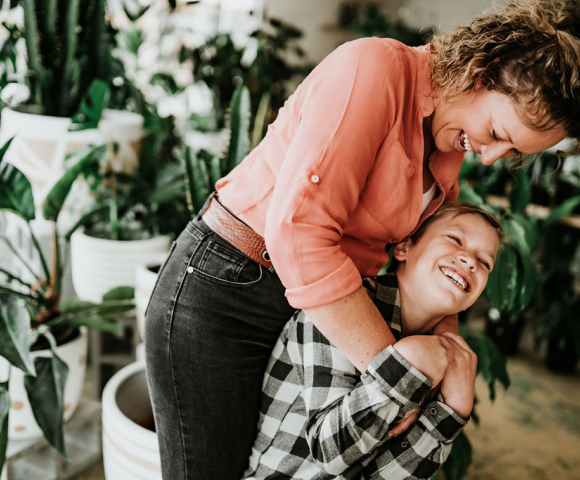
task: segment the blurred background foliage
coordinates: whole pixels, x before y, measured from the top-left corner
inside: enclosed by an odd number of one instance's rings
[[[313,67],[303,46],[303,31],[297,26],[255,11],[251,27],[242,40],[230,30],[208,29],[201,17],[202,2],[143,2],[135,0],[118,0],[114,10],[100,0],[57,2],[63,13],[50,16],[45,10],[46,1],[13,0],[4,4],[0,42],[0,100],[5,107],[30,108],[46,115],[76,116],[95,79],[105,83],[107,91],[99,108],[125,109],[143,115],[145,132],[137,172],[119,174],[110,168],[110,152],[102,152],[82,173],[91,186],[94,202],[85,219],[87,227],[115,236],[111,212],[114,207],[119,238],[133,238],[136,231],[177,235],[192,215],[200,209],[216,181],[242,160],[232,151],[245,152],[257,145],[288,96]],[[573,372],[580,358],[580,228],[580,156],[559,159],[554,151],[545,151],[527,166],[515,170],[507,160],[484,168],[477,155],[468,155],[461,172],[461,198],[479,204],[498,215],[508,236],[486,290],[488,304],[486,335],[470,326],[469,313],[463,318],[462,333],[479,356],[479,373],[488,381],[490,398],[495,396],[495,382],[509,386],[504,355],[517,352],[518,337],[525,325],[533,328],[537,348],[547,345],[546,365],[560,372]],[[382,11],[378,5],[344,2],[337,7],[335,25],[357,37],[374,36],[395,38],[409,45],[424,45],[433,28],[413,29]],[[449,479],[461,478],[470,462],[471,450],[467,437],[459,437],[444,471]],[[77,24],[65,25],[62,21],[74,3],[79,13]],[[31,47],[35,36],[38,47],[36,55]]]

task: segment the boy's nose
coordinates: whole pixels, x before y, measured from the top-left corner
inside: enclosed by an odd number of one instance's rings
[[[458,259],[461,263],[466,265],[470,270],[470,271],[474,271],[476,267],[476,262],[474,258],[471,255],[467,254],[459,254]]]

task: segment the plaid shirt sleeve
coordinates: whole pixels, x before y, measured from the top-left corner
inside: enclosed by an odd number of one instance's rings
[[[346,478],[358,478],[364,472],[380,472],[379,478],[429,478],[443,463],[449,452],[451,442],[466,422],[441,401],[431,402],[415,424],[401,436],[388,440],[388,429],[417,407],[422,397],[432,386],[431,382],[390,346],[378,354],[364,373],[360,376],[352,363],[318,331],[312,323],[304,317],[303,358],[303,368],[304,399],[307,412],[306,437],[313,459],[322,470],[332,475],[342,475]],[[401,451],[412,448],[416,455],[400,455]],[[388,472],[388,477],[383,475],[383,471]]]

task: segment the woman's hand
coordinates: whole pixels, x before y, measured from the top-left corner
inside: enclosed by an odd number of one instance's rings
[[[445,332],[438,335],[441,340],[441,344],[445,347],[450,354],[450,361],[441,385],[441,394],[445,403],[457,413],[462,418],[467,419],[469,416],[473,407],[474,400],[475,382],[477,367],[477,356],[470,348],[463,338],[459,335],[448,332]]]
[[[396,351],[413,366],[427,377],[432,382],[434,386],[440,383],[445,376],[448,365],[451,358],[448,351],[442,343],[448,341],[444,337],[436,335],[428,336],[416,335],[404,338],[393,345]]]

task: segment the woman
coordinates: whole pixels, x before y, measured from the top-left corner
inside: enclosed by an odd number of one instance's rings
[[[457,178],[465,150],[481,153],[482,162],[488,166],[501,157],[532,154],[553,146],[567,136],[580,137],[580,26],[577,1],[519,0],[432,40],[431,46],[411,48],[389,39],[363,39],[340,46],[314,70],[282,108],[262,143],[232,172],[216,184],[217,194],[176,241],[160,276],[147,313],[146,342],[148,376],[161,451],[164,479],[240,479],[254,440],[264,368],[281,329],[296,309],[302,308],[320,331],[363,372],[376,354],[396,341],[361,285],[361,275],[375,276],[389,259],[385,247],[408,236],[445,201],[457,198]],[[456,319],[450,318],[443,330],[457,331]]]

